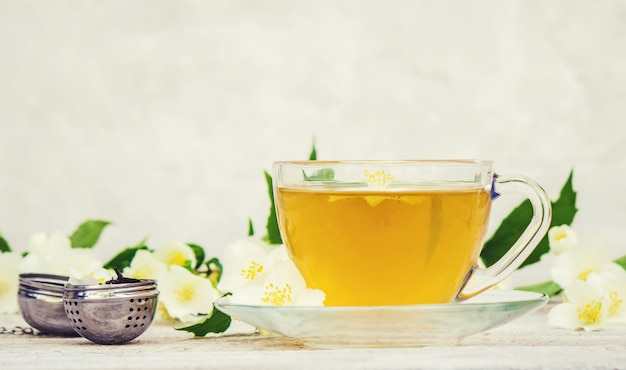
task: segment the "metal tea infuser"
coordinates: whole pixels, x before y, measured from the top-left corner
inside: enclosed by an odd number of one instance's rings
[[[27,273],[19,275],[18,300],[19,309],[26,323],[35,329],[42,333],[60,336],[78,336],[68,321],[63,305],[64,286],[68,281],[68,277],[59,275]]]
[[[118,278],[101,285],[74,285],[69,283],[66,276],[43,274],[23,274],[19,275],[18,304],[23,317],[37,332],[28,328],[16,328],[2,331],[16,334],[47,334],[59,336],[81,336],[93,342],[101,344],[122,344],[134,339],[144,333],[153,321],[156,312],[158,293],[156,280],[123,278],[118,271]]]

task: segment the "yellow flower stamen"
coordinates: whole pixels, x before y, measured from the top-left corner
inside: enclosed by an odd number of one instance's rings
[[[282,306],[292,301],[292,292],[293,290],[290,284],[286,284],[282,289],[272,283],[271,283],[265,287],[265,292],[262,301],[277,306]]]
[[[596,271],[594,268],[587,268],[583,270],[577,275],[578,279],[582,280],[583,281],[587,281],[589,274]]]
[[[602,309],[602,300],[598,301],[599,300],[593,300],[586,304],[580,305],[578,308],[578,319],[585,324],[596,324],[600,322],[602,318],[601,307]]]
[[[609,298],[611,303],[610,306],[609,311],[609,315],[613,315],[617,313],[623,301],[619,296],[617,292],[618,291],[611,291],[609,294]]]
[[[390,182],[394,179],[393,175],[389,174],[382,170],[372,173],[365,169],[364,173],[367,180],[368,186],[372,188],[383,188],[387,186],[389,182]]]
[[[183,284],[177,289],[176,290],[177,300],[182,303],[191,301],[195,298],[196,292],[197,291],[194,286],[194,284],[192,284],[186,283],[188,284]]]
[[[555,241],[560,241],[568,237],[567,233],[565,231],[561,231],[555,235],[554,236]]]
[[[246,269],[242,269],[240,273],[243,278],[250,280],[254,280],[257,276],[263,272],[264,266],[252,260],[250,264]]]
[[[171,265],[183,266],[184,264],[187,260],[186,256],[183,253],[179,252],[171,252],[167,257],[168,264]]]
[[[107,277],[103,276],[99,276],[98,278],[94,272],[90,272],[89,274],[92,278],[96,279],[97,283],[100,285],[104,284],[108,281]]]

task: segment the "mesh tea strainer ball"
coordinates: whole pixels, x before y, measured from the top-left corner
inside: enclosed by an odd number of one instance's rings
[[[43,333],[51,335],[64,336],[78,336],[78,335],[67,320],[63,302],[64,286],[68,280],[67,276],[33,273],[24,273],[19,275],[18,302],[20,311],[24,319],[29,325]]]
[[[156,311],[158,295],[156,280],[136,280],[132,282],[98,285],[78,285],[66,284],[63,297],[65,312],[70,323],[76,332],[85,338],[100,344],[121,344],[134,339],[146,331],[152,322]]]

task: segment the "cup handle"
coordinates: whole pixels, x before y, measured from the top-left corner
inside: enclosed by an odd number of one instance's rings
[[[472,297],[499,283],[516,270],[529,256],[546,234],[549,228],[552,215],[551,202],[543,189],[533,180],[520,176],[505,176],[495,175],[491,191],[493,197],[508,193],[519,193],[530,200],[533,210],[533,216],[529,224],[520,237],[508,251],[496,262],[487,268],[475,267],[469,275],[463,287],[458,294],[455,301],[461,301]]]

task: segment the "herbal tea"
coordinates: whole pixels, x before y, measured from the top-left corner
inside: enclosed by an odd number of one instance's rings
[[[273,163],[273,191],[281,234],[291,258],[302,274],[308,286],[326,292],[325,305],[387,305],[444,303],[470,298],[501,282],[520,266],[546,235],[551,219],[551,203],[545,192],[537,183],[527,177],[517,175],[495,174],[492,161],[474,160],[420,160],[312,161],[285,161]],[[506,195],[513,193],[521,194],[530,202],[533,211],[525,230],[508,248],[507,252],[487,268],[476,265],[488,223],[491,205],[491,195]]]
[[[429,303],[448,303],[452,301],[477,261],[488,223],[491,202],[489,192],[481,189],[408,190],[342,189],[278,188],[276,205],[284,240],[293,260],[310,287],[323,290],[326,294],[325,305],[391,305]]]

